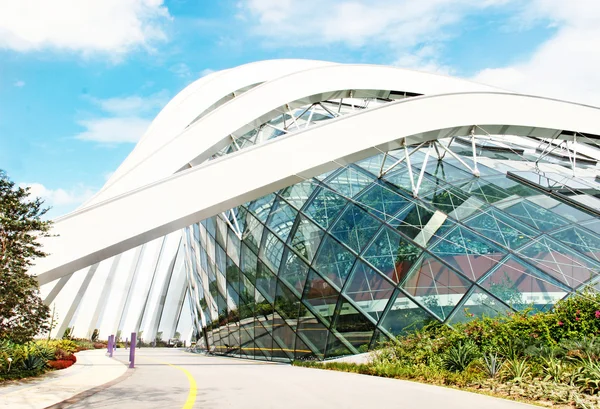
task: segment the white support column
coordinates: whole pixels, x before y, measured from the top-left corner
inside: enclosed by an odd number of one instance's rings
[[[406,144],[404,147],[405,159],[407,162],[408,171],[411,184],[412,192],[413,192],[413,196],[416,197],[416,192],[413,175],[412,168],[410,161],[410,155],[408,152]]]
[[[473,175],[479,178],[480,174],[480,173],[477,166],[477,149],[475,140],[476,140],[475,130],[475,126],[472,126],[470,133],[471,135],[472,149],[474,166],[472,170]]]

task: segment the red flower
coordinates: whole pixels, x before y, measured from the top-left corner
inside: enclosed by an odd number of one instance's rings
[[[595,311],[595,317],[596,319],[600,319],[600,311],[596,310],[598,311]]]
[[[580,318],[578,317],[575,318],[576,321],[580,321]]]
[[[561,326],[564,324],[562,321],[558,321],[558,325]]]

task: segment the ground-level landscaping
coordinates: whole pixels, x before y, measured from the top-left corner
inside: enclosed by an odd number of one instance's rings
[[[363,364],[332,362],[296,361],[293,365],[315,367],[423,382],[454,387],[554,407],[600,408],[600,294],[594,290],[587,290],[559,302],[551,311],[535,312],[529,309],[503,316],[476,318],[469,322],[455,324],[453,328],[439,323],[430,323],[381,346],[373,352],[369,363]]]

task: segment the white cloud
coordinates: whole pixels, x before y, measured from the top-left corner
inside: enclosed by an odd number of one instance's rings
[[[189,78],[192,74],[192,72],[190,68],[187,64],[183,63],[178,63],[172,66],[171,66],[169,70],[176,75],[181,78]]]
[[[94,52],[123,54],[137,47],[151,48],[153,43],[165,40],[166,36],[163,26],[170,18],[168,10],[163,4],[163,0],[51,0],[0,0],[0,48],[10,49],[18,51],[29,51],[47,48],[68,50],[87,53]]]
[[[107,116],[89,118],[76,121],[81,126],[85,129],[75,136],[76,139],[110,145],[121,143],[136,143],[144,135],[157,111],[161,109],[169,100],[168,91],[162,91],[146,97],[136,95],[104,99],[90,98],[91,102],[102,110]]]
[[[53,207],[47,216],[54,217],[64,214],[73,210],[78,206],[93,196],[95,189],[81,184],[79,184],[69,189],[65,189],[61,188],[53,189],[48,188],[40,183],[21,183],[20,187],[29,187],[31,196],[34,197],[39,197],[43,199],[46,206]]]
[[[541,45],[529,58],[519,63],[507,66],[484,69],[475,76],[475,80],[520,92],[543,95],[596,105],[600,105],[600,47],[600,2],[593,0],[564,1],[560,0],[532,0],[519,18],[530,24],[544,22],[556,27],[557,31],[554,36]]]
[[[430,45],[426,45],[412,53],[408,53],[404,54],[394,62],[391,64],[396,66],[422,71],[448,75],[453,73],[453,68],[447,65],[440,63],[438,59],[439,51],[436,47]]]
[[[150,125],[151,120],[135,117],[109,117],[107,118],[101,118],[77,121],[79,125],[83,126],[86,130],[76,135],[75,138],[81,140],[99,142],[104,144],[127,143],[136,143],[143,135]]]
[[[318,46],[339,43],[352,47],[368,46],[374,43],[381,45],[385,44],[396,49],[411,47],[422,43],[442,40],[448,36],[445,32],[448,27],[458,22],[468,14],[490,7],[508,3],[510,0],[483,0],[475,2],[471,0],[379,0],[375,2],[368,0],[334,0],[325,2],[321,0],[304,0],[301,5],[291,0],[243,0],[238,4],[239,12],[238,17],[251,27],[253,33],[263,37],[271,44],[283,45]]]
[[[25,86],[26,83],[24,81],[20,80],[16,81],[13,85],[16,87],[21,87]]]

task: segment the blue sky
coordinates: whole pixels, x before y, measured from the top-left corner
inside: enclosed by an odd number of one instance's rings
[[[301,58],[394,65],[474,79],[521,92],[546,95],[600,105],[600,14],[600,2],[593,0],[360,0],[349,1],[227,0],[217,2],[177,0],[52,0],[0,0],[0,165],[17,183],[31,185],[34,193],[45,198],[52,207],[51,217],[71,211],[97,190],[125,158],[153,118],[179,90],[208,72],[262,59]]]

